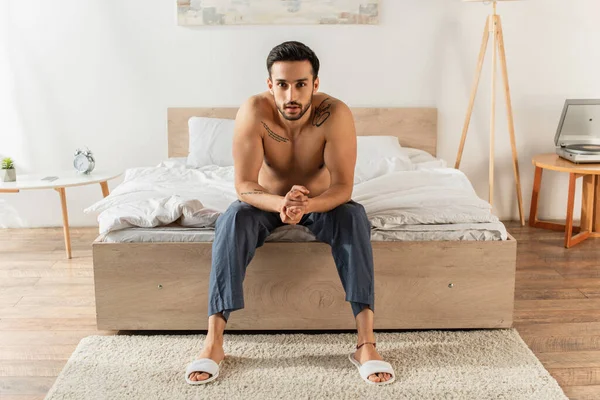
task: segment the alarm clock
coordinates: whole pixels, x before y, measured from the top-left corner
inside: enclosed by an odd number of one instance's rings
[[[84,174],[88,174],[94,169],[95,165],[95,160],[91,152],[86,146],[86,150],[84,151],[77,149],[74,155],[74,159],[73,164],[77,172]]]

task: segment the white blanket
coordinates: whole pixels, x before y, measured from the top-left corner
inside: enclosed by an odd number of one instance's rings
[[[98,212],[99,230],[101,234],[130,227],[155,227],[175,222],[186,227],[213,227],[217,218],[237,197],[234,186],[233,167],[206,166],[198,169],[190,168],[178,163],[164,162],[155,167],[133,168],[126,170],[124,180],[105,198],[85,209],[86,213]],[[478,197],[468,179],[461,171],[450,168],[437,168],[433,167],[390,173],[354,186],[352,199],[363,205],[374,228],[387,230],[402,229],[408,225],[433,224],[461,224],[498,222],[498,218],[492,214],[489,203]]]
[[[387,174],[355,186],[352,199],[363,205],[374,228],[393,230],[407,225],[440,224],[457,224],[498,222],[498,218],[492,214],[490,204],[477,196],[469,180],[461,171],[451,168],[428,169],[396,172]]]

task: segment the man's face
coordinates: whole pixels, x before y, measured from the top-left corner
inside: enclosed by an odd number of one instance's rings
[[[313,82],[312,66],[309,61],[286,61],[284,62],[276,62],[272,65],[271,72],[271,76],[267,81],[270,90],[273,95],[278,110],[285,119],[291,121],[299,120],[306,112],[310,107],[314,93],[318,90],[319,77]]]

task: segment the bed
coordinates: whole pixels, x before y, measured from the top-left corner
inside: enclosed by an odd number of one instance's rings
[[[390,173],[356,185],[352,198],[364,205],[373,224],[372,241],[375,266],[375,329],[434,329],[505,328],[512,327],[516,260],[516,241],[477,199],[461,204],[478,210],[468,213],[478,216],[461,222],[439,220],[440,201],[453,196],[454,186],[471,186],[461,172],[450,168],[414,167],[415,171]],[[153,213],[152,217],[162,223],[149,226],[125,226],[110,231],[101,220],[99,235],[93,243],[93,260],[98,329],[129,330],[207,330],[207,305],[213,229],[197,223],[199,219],[215,221],[219,213],[208,213],[192,199],[166,207],[171,202],[183,199],[185,190],[180,195],[165,197],[166,201],[157,203],[157,210],[164,206],[165,214]],[[327,244],[318,242],[300,227],[284,226],[274,232],[257,252],[248,269],[244,284],[244,309],[233,312],[227,326],[229,330],[355,330],[355,322]],[[128,170],[129,177],[104,200],[106,204],[117,201],[120,195],[144,195],[152,191],[154,175],[159,171],[163,180],[171,182],[185,175],[186,179],[214,179],[215,196],[222,195],[219,205],[231,200],[231,169],[197,169],[184,166],[189,144],[188,120],[192,117],[234,119],[237,108],[169,108],[168,113],[168,159],[155,168]],[[420,157],[424,152],[435,157],[437,140],[437,110],[433,108],[352,108],[358,136],[396,136],[403,147]],[[382,201],[372,194],[400,180],[405,182],[403,190],[438,190],[441,195],[430,207],[433,211],[425,216],[436,221],[426,219],[410,222],[414,213],[403,213],[401,218],[384,218]],[[387,207],[410,207],[408,191],[402,191]],[[182,216],[176,222],[171,214],[175,208]],[[432,184],[418,186],[410,181],[421,182],[425,178]],[[423,202],[418,209],[427,210],[428,202]]]

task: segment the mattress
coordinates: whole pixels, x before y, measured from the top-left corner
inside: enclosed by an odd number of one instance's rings
[[[463,224],[449,224],[422,226],[407,226],[403,229],[388,230],[372,229],[371,234],[371,241],[429,241],[434,240],[438,241],[447,240],[455,241],[466,240],[480,241],[499,240],[506,240],[507,234],[505,227],[500,221],[493,223]],[[173,224],[167,226],[148,228],[129,228],[111,232],[99,236],[98,241],[112,243],[124,243],[145,242],[149,243],[166,242],[213,242],[215,231],[211,228],[186,228]],[[304,226],[297,226],[285,225],[275,229],[267,238],[266,242],[306,242],[317,241],[316,237]]]

